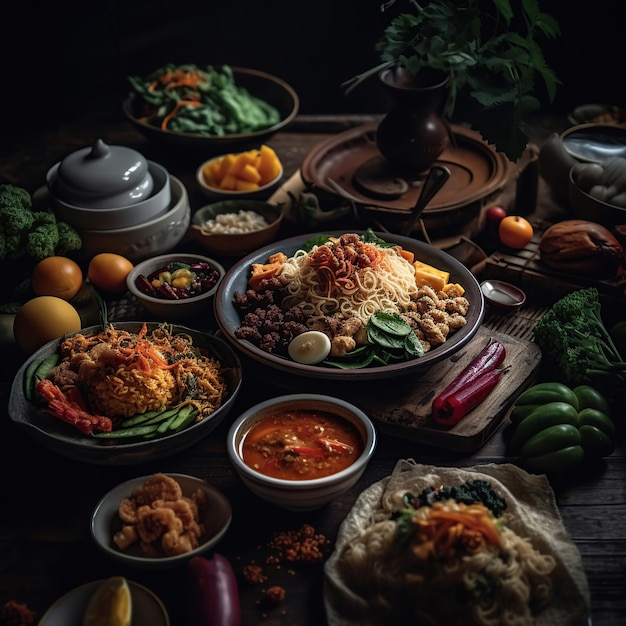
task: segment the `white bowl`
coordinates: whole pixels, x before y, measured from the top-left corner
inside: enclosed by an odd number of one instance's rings
[[[191,218],[191,210],[187,190],[181,181],[170,174],[171,196],[170,209],[163,214],[140,224],[123,228],[102,230],[77,228],[82,240],[82,247],[79,254],[90,258],[101,252],[110,252],[122,255],[134,262],[156,255],[166,253],[177,245],[187,234]]]
[[[205,526],[205,532],[202,536],[200,545],[191,551],[179,555],[169,556],[146,556],[137,542],[122,552],[113,541],[114,534],[123,527],[117,509],[122,499],[130,497],[133,490],[139,487],[148,479],[150,475],[135,478],[125,482],[112,489],[98,502],[91,516],[90,533],[98,548],[111,558],[122,564],[144,569],[165,569],[180,566],[193,557],[212,549],[222,538],[228,529],[232,518],[232,508],[225,496],[217,489],[199,478],[182,474],[168,473],[167,475],[177,481],[181,487],[183,496],[190,497],[198,488],[205,492],[208,506],[201,512],[201,521]]]
[[[212,305],[212,299],[217,290],[219,283],[225,274],[225,269],[220,263],[208,257],[196,254],[171,253],[154,257],[140,262],[134,266],[127,276],[126,282],[128,290],[148,311],[162,321],[178,320],[190,317],[210,310]],[[174,299],[169,299],[157,295],[151,296],[140,288],[140,281],[148,278],[151,274],[176,262],[189,264],[198,263],[206,263],[217,273],[217,277],[212,287],[199,295],[186,298]]]
[[[282,164],[278,175],[272,180],[254,190],[248,191],[226,190],[209,185],[203,173],[204,167],[212,161],[221,159],[227,155],[223,155],[209,159],[203,163],[196,169],[196,181],[204,194],[208,199],[213,201],[239,199],[247,199],[264,200],[270,197],[278,187],[282,179],[284,171]]]
[[[360,478],[373,455],[376,446],[377,438],[375,427],[365,413],[352,404],[331,396],[316,394],[293,394],[278,397],[262,402],[250,408],[234,421],[229,430],[227,438],[227,452],[230,460],[244,484],[254,493],[262,499],[289,510],[303,511],[317,509],[336,499],[351,488]],[[246,433],[258,420],[278,410],[301,410],[330,413],[348,421],[355,426],[361,436],[363,445],[362,452],[350,466],[333,474],[319,478],[300,480],[294,480],[271,477],[253,469],[242,460],[242,448]]]
[[[99,208],[73,205],[60,197],[57,176],[59,164],[54,165],[47,173],[47,183],[50,194],[52,206],[58,218],[77,229],[106,230],[126,228],[143,224],[159,217],[168,211],[171,201],[170,177],[168,171],[161,165],[152,161],[148,161],[148,170],[152,177],[154,187],[150,195],[136,203]]]

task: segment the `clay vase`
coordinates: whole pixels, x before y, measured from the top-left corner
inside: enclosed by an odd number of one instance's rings
[[[406,69],[399,67],[384,69],[378,76],[391,102],[391,108],[377,127],[376,141],[379,151],[387,160],[396,175],[415,180],[436,161],[450,143],[450,131],[442,116],[447,96],[448,77],[444,73],[423,71],[415,78]]]

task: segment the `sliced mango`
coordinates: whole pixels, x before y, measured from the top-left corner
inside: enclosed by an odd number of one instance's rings
[[[275,151],[270,147],[264,144],[258,149],[254,149],[239,153],[231,154],[212,160],[205,164],[202,169],[202,176],[208,185],[222,190],[235,191],[247,191],[259,188],[275,180],[282,170],[282,165]]]

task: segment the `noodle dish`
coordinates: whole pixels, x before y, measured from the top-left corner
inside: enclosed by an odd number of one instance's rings
[[[589,611],[589,592],[580,556],[561,521],[546,476],[529,475],[515,465],[448,468],[420,465],[409,459],[399,461],[391,475],[363,492],[340,528],[334,552],[325,564],[325,592],[328,623],[332,626],[403,624],[461,626],[532,626],[560,624],[584,625]]]
[[[230,346],[217,338],[183,327],[169,324],[129,322],[84,329],[49,343],[31,356],[18,372],[13,384],[9,407],[11,418],[49,446],[68,456],[95,463],[122,464],[169,455],[192,444],[217,426],[229,410],[239,390],[241,382],[241,366]]]
[[[350,378],[359,380],[389,376],[427,367],[453,353],[468,341],[477,331],[484,312],[483,296],[472,273],[452,256],[420,241],[387,233],[378,235],[369,229],[362,233],[322,233],[294,238],[273,244],[242,260],[228,272],[217,293],[216,315],[222,331],[240,349],[259,361],[287,371],[325,378]]]

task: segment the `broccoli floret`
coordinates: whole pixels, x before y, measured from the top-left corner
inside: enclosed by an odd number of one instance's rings
[[[65,222],[57,222],[57,226],[59,238],[58,243],[54,254],[64,256],[72,252],[80,250],[82,246],[82,239],[79,233],[71,226]]]
[[[0,207],[5,207],[12,206],[23,209],[30,209],[32,205],[32,199],[30,193],[26,190],[20,187],[9,184],[0,184]]]
[[[78,232],[68,224],[57,220],[55,215],[51,210],[32,211],[32,196],[24,189],[10,184],[2,184],[0,188],[0,259],[15,260],[28,256],[37,261],[52,255],[66,255],[82,248],[82,240]]]
[[[595,382],[621,386],[626,382],[626,367],[603,322],[598,290],[592,287],[577,290],[568,294],[555,303],[544,315],[534,327],[534,339],[546,357],[550,358],[559,367],[566,383],[573,386]]]
[[[26,250],[28,254],[38,260],[55,255],[55,251],[59,240],[59,232],[55,216],[51,213],[43,212],[34,212],[35,219],[31,231],[28,233],[26,243]]]

